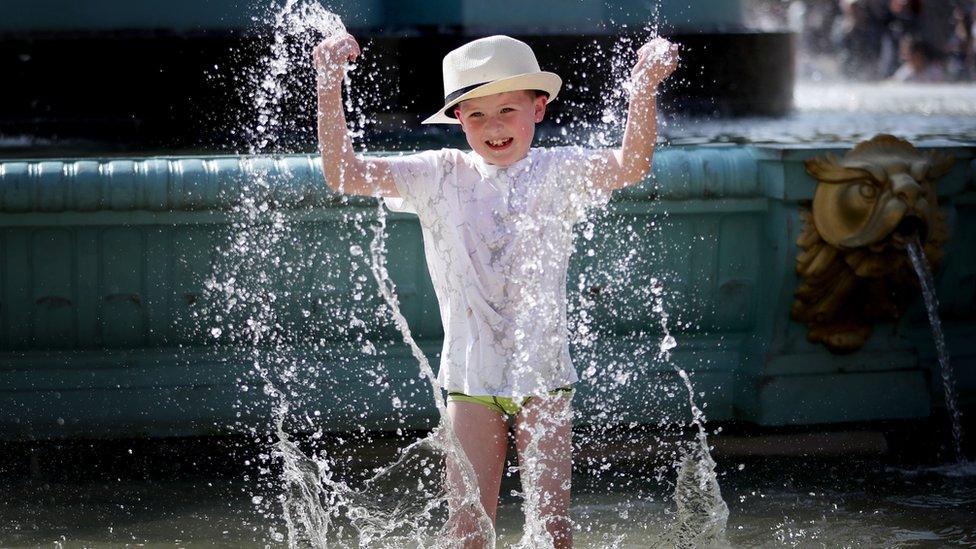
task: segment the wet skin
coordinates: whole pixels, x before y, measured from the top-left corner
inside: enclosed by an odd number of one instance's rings
[[[572,430],[571,399],[560,396],[538,396],[529,401],[514,419],[514,433],[520,468],[525,475],[524,467],[534,467],[539,474],[532,489],[539,490],[538,520],[542,521],[553,542],[554,549],[572,548],[573,540],[569,514],[571,495],[572,451]],[[474,470],[482,507],[493,524],[496,514],[507,445],[508,423],[504,416],[480,404],[453,401],[448,403],[447,410],[462,448]],[[469,509],[462,510],[459,502],[466,489],[457,465],[448,458],[447,475],[451,514],[455,519],[452,535],[467,549],[479,549],[485,546],[484,539],[478,535],[478,514]]]
[[[534,135],[535,125],[544,119],[547,96],[536,97],[535,91],[521,90],[491,95],[462,101],[455,109],[455,115],[460,122],[468,143],[477,154],[490,164],[505,167],[526,157],[531,146]]]

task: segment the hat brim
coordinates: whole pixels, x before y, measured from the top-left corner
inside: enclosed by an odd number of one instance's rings
[[[424,120],[423,124],[460,124],[456,118],[447,114],[459,103],[466,100],[504,92],[522,90],[539,90],[547,93],[549,102],[554,100],[560,90],[562,82],[561,78],[554,73],[542,71],[513,76],[493,81],[477,87],[445,104],[438,112]]]

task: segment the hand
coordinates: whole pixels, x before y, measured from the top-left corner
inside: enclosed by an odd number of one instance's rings
[[[317,81],[320,88],[330,88],[341,83],[344,77],[346,63],[354,61],[360,53],[360,48],[354,37],[347,33],[340,33],[324,39],[313,49],[313,64],[316,71]]]
[[[636,91],[652,90],[671,75],[676,68],[679,60],[678,46],[661,37],[657,37],[644,44],[638,51],[638,59],[632,70],[631,77]]]

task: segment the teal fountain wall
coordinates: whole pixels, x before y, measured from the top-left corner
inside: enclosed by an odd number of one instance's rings
[[[345,221],[350,214],[377,215],[373,199],[339,200],[325,185],[315,157],[292,155],[276,157],[181,157],[0,161],[0,439],[228,434],[268,409],[245,404],[260,391],[242,392],[238,386],[250,367],[193,315],[204,310],[204,282],[220,262],[217,250],[231,228],[233,203],[248,179],[265,172],[276,207],[298,230],[280,254],[301,261],[329,254],[347,259],[351,243],[367,249],[370,235],[356,231]],[[791,146],[676,146],[655,154],[653,175],[639,186],[616,193],[606,215],[598,217],[592,240],[582,239],[570,271],[570,293],[579,273],[586,273],[597,335],[593,356],[629,364],[641,374],[621,398],[634,422],[650,423],[688,407],[680,393],[649,408],[640,392],[677,377],[672,366],[645,352],[660,340],[659,318],[638,290],[654,276],[662,281],[675,338],[674,363],[690,372],[710,419],[786,425],[926,417],[942,404],[934,353],[923,310],[916,304],[894,325],[878,327],[862,350],[842,357],[806,340],[806,327],[790,320],[801,206],[811,200],[816,183],[805,171],[803,161],[830,152],[841,155],[848,147]],[[387,342],[385,357],[356,352],[335,328],[334,310],[320,304],[350,299],[351,261],[310,263],[308,278],[275,304],[282,318],[300,319],[301,311],[311,309],[308,337],[328,342],[314,358],[346,381],[321,388],[307,405],[327,410],[344,399],[354,399],[363,415],[329,412],[320,420],[326,430],[385,427],[393,404],[352,372],[382,363],[393,383],[417,378],[417,366],[391,325],[380,328],[377,337]],[[936,278],[948,343],[963,403],[972,402],[976,383],[976,190],[975,146],[931,145],[956,157],[954,169],[938,182],[939,200],[951,226],[946,258]],[[424,264],[420,229],[413,215],[389,214],[388,261],[405,314],[418,340],[432,358],[438,353],[441,333],[435,298]],[[426,393],[418,392],[404,414],[402,427],[429,427],[437,414]],[[639,255],[624,278],[618,270],[619,259],[632,249]],[[629,225],[642,239],[622,242],[620,228]]]

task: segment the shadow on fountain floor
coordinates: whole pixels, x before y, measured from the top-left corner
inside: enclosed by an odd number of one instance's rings
[[[723,496],[731,510],[727,534],[733,548],[791,543],[839,546],[853,543],[880,546],[917,543],[966,544],[976,541],[976,528],[969,519],[976,510],[976,470],[971,466],[961,469],[932,468],[940,452],[952,452],[943,417],[923,421],[878,423],[815,429],[757,429],[749,425],[710,424],[712,442]],[[283,489],[274,476],[260,473],[261,455],[267,448],[248,437],[9,443],[0,444],[0,545],[5,547],[34,546],[55,542],[97,547],[139,543],[186,546],[260,547],[282,545],[280,509],[276,499]],[[577,470],[573,482],[573,512],[579,547],[605,547],[607,537],[624,536],[628,543],[644,546],[660,539],[673,515],[672,438],[655,430],[637,431],[629,438],[647,443],[653,450],[634,453],[610,444],[599,450],[583,444],[577,463],[596,458],[610,467],[597,474]],[[522,528],[518,476],[510,473],[503,481],[497,531],[503,545],[517,541]],[[377,435],[372,446],[356,451],[358,472],[389,461],[399,445],[422,433],[408,433],[401,438]],[[617,432],[601,432],[598,441],[619,439]],[[321,443],[319,448],[339,448],[335,439]]]
[[[70,479],[103,480],[110,479],[159,480],[257,476],[259,466],[267,461],[268,441],[255,442],[254,437],[227,436],[145,439],[96,440],[0,441],[0,479],[32,479],[60,482]],[[707,425],[715,459],[763,458],[792,459],[867,459],[905,467],[929,466],[954,461],[949,421],[943,414],[924,419],[794,427],[764,427],[732,422],[711,422]],[[602,429],[581,428],[576,431],[576,461],[603,458],[622,467],[639,465],[657,452],[664,452],[685,436],[640,426],[633,429]],[[426,434],[422,432],[407,432],[399,436],[388,433],[367,433],[351,444],[345,434],[336,434],[314,441],[307,437],[295,437],[305,449],[327,454],[366,470],[388,463],[402,446]],[[964,413],[964,451],[971,458],[976,452],[972,437],[976,424]],[[514,449],[510,445],[510,459],[514,461]],[[649,451],[634,452],[635,445]]]

